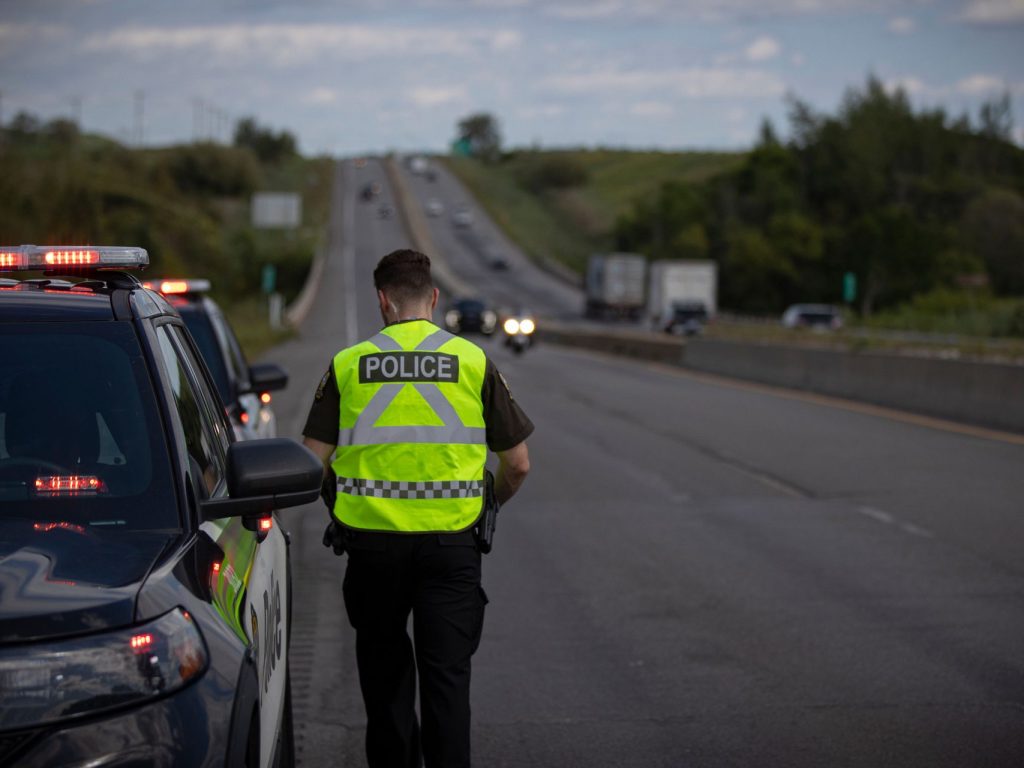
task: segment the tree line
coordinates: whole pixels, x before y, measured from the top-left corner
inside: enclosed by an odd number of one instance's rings
[[[1012,121],[1008,95],[984,105],[976,118],[952,118],[941,109],[914,111],[904,90],[887,90],[879,80],[870,77],[864,87],[848,90],[836,115],[822,115],[797,98],[789,99],[789,140],[781,141],[769,121],[763,124],[758,142],[738,169],[697,185],[667,182],[652,198],[640,200],[616,222],[614,234],[618,249],[644,253],[651,258],[712,259],[720,264],[721,304],[736,311],[775,312],[796,301],[842,301],[844,274],[855,274],[858,288],[854,308],[864,316],[900,305],[924,294],[970,290],[996,296],[1024,296],[1024,151],[1011,142]]]

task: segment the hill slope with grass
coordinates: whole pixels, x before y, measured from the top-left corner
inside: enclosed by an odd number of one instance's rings
[[[263,266],[270,264],[277,268],[277,290],[289,300],[300,291],[327,218],[334,162],[326,158],[306,159],[287,146],[267,149],[261,144],[229,146],[205,142],[157,149],[132,149],[103,137],[80,134],[73,123],[61,120],[42,125],[23,113],[0,133],[0,244],[76,243],[134,245],[147,248],[152,264],[144,275],[211,278],[213,294],[232,317],[250,356],[275,340],[267,325],[264,297],[260,293]],[[250,195],[262,190],[300,193],[303,201],[303,225],[295,231],[257,230],[250,225]]]
[[[552,259],[581,273],[589,253],[609,250],[615,246],[614,231],[617,219],[631,210],[636,200],[654,197],[665,182],[676,180],[698,183],[738,167],[744,157],[742,153],[666,152],[641,152],[600,149],[596,150],[522,151],[507,153],[500,162],[489,164],[465,157],[444,158],[444,162],[473,194],[503,230],[531,256],[540,261]]]

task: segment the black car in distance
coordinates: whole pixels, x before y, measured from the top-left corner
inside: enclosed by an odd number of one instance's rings
[[[444,316],[445,329],[454,334],[481,334],[487,336],[492,335],[496,330],[499,316],[481,300],[473,298],[461,298],[452,302],[446,310]]]

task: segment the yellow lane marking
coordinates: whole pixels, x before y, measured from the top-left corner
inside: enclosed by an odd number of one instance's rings
[[[936,430],[1016,445],[1024,445],[1024,435],[960,423],[944,419],[911,413],[892,408],[854,401],[843,398],[730,378],[720,375],[696,371],[665,363],[641,361],[641,366],[647,369],[706,383],[738,390],[767,394],[786,399],[815,404],[882,418]],[[587,350],[560,347],[564,350],[583,354],[607,361],[611,359],[623,360],[619,356]]]

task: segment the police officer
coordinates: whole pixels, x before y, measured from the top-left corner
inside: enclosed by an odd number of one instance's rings
[[[472,530],[482,511],[487,450],[496,452],[499,462],[494,491],[500,504],[512,497],[530,469],[526,441],[534,426],[513,399],[503,378],[479,346],[436,327],[430,320],[438,299],[426,254],[403,249],[382,257],[373,274],[384,328],[371,339],[338,352],[318,388],[304,430],[304,443],[321,457],[337,478],[333,511],[349,557],[343,587],[346,610],[356,633],[356,656],[367,719],[366,751],[370,767],[470,766],[470,660],[479,643],[487,599],[481,587],[481,558]],[[422,729],[414,711],[418,667]],[[415,646],[405,629],[412,612]]]

